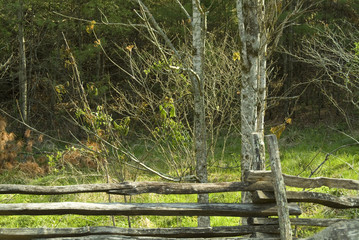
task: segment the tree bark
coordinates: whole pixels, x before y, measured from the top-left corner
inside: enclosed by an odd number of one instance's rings
[[[193,46],[194,50],[193,61],[193,69],[195,73],[191,75],[192,79],[194,95],[194,128],[195,150],[196,166],[197,176],[202,184],[207,182],[207,154],[206,131],[205,113],[204,90],[203,65],[204,47],[204,23],[203,19],[205,15],[202,8],[201,10],[200,0],[192,0],[193,10],[192,22],[193,32]],[[210,221],[209,217],[204,217],[198,216],[198,226],[203,227],[210,226]],[[198,203],[209,203],[208,194],[200,194],[198,197]]]
[[[18,32],[19,46],[20,65],[19,68],[19,79],[20,105],[21,117],[24,122],[28,122],[28,110],[27,105],[28,107],[27,89],[27,85],[26,64],[26,51],[25,46],[24,27],[23,22],[24,24],[23,5],[23,0],[19,0],[19,7],[18,14],[19,28]]]
[[[259,137],[258,141],[260,150],[259,153],[261,155],[261,159],[265,160],[265,155],[264,132],[264,128],[265,114],[267,105],[266,101],[267,93],[267,71],[266,73],[267,67],[267,34],[265,18],[265,0],[260,0],[259,2],[258,19],[260,27],[260,49],[258,59],[259,57],[259,66],[258,75],[259,73],[258,82],[258,90],[257,95],[258,93],[257,120],[257,128],[256,132],[259,133]],[[261,168],[256,170],[262,170],[266,168],[263,161]]]
[[[242,182],[244,179],[244,171],[251,169],[251,165],[253,161],[253,151],[251,142],[252,135],[257,129],[257,107],[258,97],[257,90],[258,86],[259,68],[260,40],[260,28],[258,20],[259,2],[261,0],[249,1],[237,0],[237,15],[239,22],[239,30],[241,45],[241,72],[242,76],[241,83],[241,132],[242,136],[241,143],[241,160]],[[248,193],[242,192],[242,202],[250,202]]]

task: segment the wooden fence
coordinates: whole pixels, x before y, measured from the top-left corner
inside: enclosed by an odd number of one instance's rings
[[[0,194],[19,194],[52,195],[101,192],[111,194],[130,195],[147,193],[166,194],[193,194],[246,191],[252,192],[253,203],[211,203],[207,204],[187,203],[95,203],[73,202],[27,203],[20,203],[0,204],[0,215],[60,215],[69,214],[92,215],[122,215],[126,216],[143,215],[174,216],[217,216],[248,217],[248,225],[213,227],[156,228],[129,228],[109,227],[51,228],[0,228],[0,239],[102,239],[163,239],[182,238],[201,239],[205,238],[222,239],[257,233],[263,233],[269,239],[291,239],[291,225],[320,226],[325,227],[344,219],[315,219],[289,218],[289,215],[298,216],[302,213],[296,202],[306,202],[320,204],[335,208],[359,208],[359,198],[337,197],[329,194],[303,191],[285,191],[285,185],[300,188],[316,188],[324,186],[332,188],[342,188],[359,190],[359,181],[353,180],[325,178],[314,178],[310,179],[282,174],[280,164],[278,148],[275,137],[271,136],[268,140],[272,171],[246,171],[245,176],[246,182],[196,183],[135,182],[130,182],[106,184],[89,184],[65,186],[37,186],[4,184],[0,185]],[[237,238],[242,240],[247,238]]]

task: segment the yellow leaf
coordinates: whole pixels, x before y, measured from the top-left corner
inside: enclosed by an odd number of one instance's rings
[[[70,60],[65,60],[65,68],[67,68],[71,66],[72,64]]]
[[[99,47],[97,46],[101,45],[101,43],[100,39],[96,39],[98,40],[94,41],[94,47]]]
[[[238,52],[234,52],[233,55],[233,61],[240,60],[240,53]]]
[[[282,2],[279,2],[277,5],[277,12],[281,12],[282,10]]]
[[[93,20],[89,23],[91,24],[86,27],[86,31],[87,33],[91,33],[94,29],[94,27],[96,23],[97,22]]]
[[[125,48],[130,52],[132,52],[132,49],[136,46],[134,45],[130,45]]]
[[[279,125],[271,128],[270,131],[271,133],[275,134],[278,139],[279,139],[281,135],[285,129],[286,127],[285,123],[283,123]]]
[[[55,85],[55,89],[58,94],[62,94],[66,93],[66,89],[65,89],[64,85],[60,84],[56,86]]]
[[[286,118],[285,121],[287,124],[292,124],[292,119],[290,118]]]

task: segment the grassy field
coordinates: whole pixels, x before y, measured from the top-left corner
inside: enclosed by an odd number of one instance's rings
[[[353,138],[357,137],[358,133],[351,133],[350,137],[336,130],[323,126],[318,126],[314,128],[297,128],[290,126],[283,134],[279,141],[283,172],[287,174],[296,175],[304,177],[314,177],[323,176],[330,177],[358,179],[359,147]],[[88,183],[103,183],[108,180],[102,171],[85,168],[76,168],[72,167],[58,170],[42,176],[35,177],[21,171],[14,169],[10,171],[2,171],[0,178],[2,184],[7,183],[49,185],[62,185]],[[113,218],[106,216],[90,216],[67,215],[63,216],[0,216],[0,227],[57,227],[106,226],[113,225]],[[225,154],[219,153],[209,164],[209,178],[210,182],[233,181],[240,181],[239,141],[239,136],[233,136],[227,141]],[[128,218],[124,216],[113,217],[117,227],[127,227],[130,221],[131,227],[196,227],[196,217],[172,217],[138,216]],[[101,193],[93,194],[76,194],[61,196],[0,195],[0,203],[48,202],[71,201],[100,202],[108,202],[108,195]],[[145,194],[125,198],[121,196],[111,196],[111,202],[146,202],[150,203],[163,202],[171,203],[178,202],[196,202],[196,195],[168,195]],[[334,210],[314,204],[301,204],[304,211],[302,217],[313,217],[320,218],[331,217],[354,218],[358,216],[357,210]],[[241,200],[240,193],[219,193],[210,195],[210,202],[223,203],[235,203]],[[240,218],[228,217],[211,217],[211,226],[237,226]],[[338,196],[344,195],[356,195],[356,191],[346,191],[322,187],[316,191],[332,193]],[[134,178],[137,182],[147,180],[154,181],[159,181],[159,177],[137,171]],[[302,228],[297,228],[299,236],[305,236],[318,229]],[[133,176],[130,172],[127,176]]]

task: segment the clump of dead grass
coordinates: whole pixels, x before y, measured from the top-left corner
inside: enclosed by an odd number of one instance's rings
[[[47,170],[46,163],[45,164],[43,156],[35,157],[33,153],[33,148],[35,143],[41,143],[43,140],[43,135],[35,136],[30,129],[27,129],[24,134],[24,139],[17,139],[16,135],[12,132],[8,132],[6,129],[7,125],[7,120],[0,115],[0,171],[5,170],[10,170],[17,169],[32,176],[36,176],[45,174]],[[38,160],[40,160],[40,165],[38,161]]]

